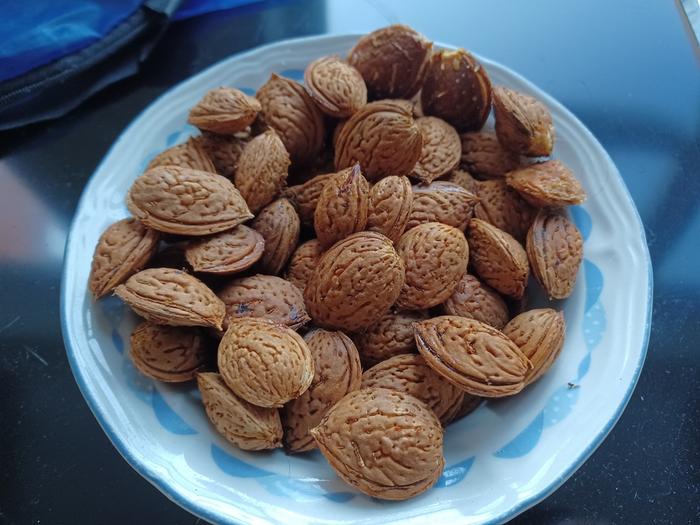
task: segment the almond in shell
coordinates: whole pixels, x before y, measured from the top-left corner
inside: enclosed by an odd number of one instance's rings
[[[314,176],[304,183],[288,187],[283,193],[283,197],[289,199],[296,209],[302,222],[306,224],[313,224],[315,211],[318,201],[323,190],[326,185],[337,173],[328,173]]]
[[[359,71],[338,57],[328,56],[319,58],[308,65],[304,73],[305,88],[311,97],[325,114],[337,118],[347,118],[367,103],[367,89],[363,78]]]
[[[358,352],[352,341],[344,333],[315,329],[304,336],[313,357],[315,369],[313,381],[308,389],[299,397],[286,404],[283,410],[284,435],[285,447],[292,452],[304,452],[316,448],[316,444],[309,431],[318,425],[329,409],[346,395],[360,387],[362,372]]]
[[[281,446],[283,432],[278,409],[259,407],[247,402],[234,394],[228,387],[220,374],[214,373],[199,373],[196,378],[206,413],[218,432],[231,443],[244,450],[260,450],[273,449]]]
[[[374,324],[366,330],[357,334],[355,339],[363,364],[367,367],[371,367],[382,361],[398,355],[417,352],[413,329],[413,323],[427,319],[428,315],[423,311],[390,312],[383,316]]]
[[[464,231],[469,221],[472,217],[473,209],[478,200],[476,196],[455,183],[440,181],[436,181],[427,185],[414,186],[412,190],[413,196],[412,208],[406,228],[408,230],[420,224],[431,222],[440,222]]]
[[[465,189],[470,192],[476,194],[476,188],[479,182],[469,172],[462,169],[456,169],[446,176],[441,179],[446,182],[451,182],[457,184]]]
[[[226,384],[236,395],[257,406],[266,407],[281,407],[287,402],[302,395],[312,382],[314,371],[313,357],[303,338],[290,328],[262,319],[248,317],[231,319],[228,328],[219,345],[218,356],[218,364],[220,372]]]
[[[151,268],[139,272],[130,277],[126,282],[115,289],[115,293],[139,315],[156,324],[179,326],[208,326],[221,329],[225,313],[225,305],[204,283],[183,271],[167,268]]]
[[[474,217],[483,220],[510,234],[520,242],[523,242],[534,217],[535,211],[516,191],[511,188],[502,180],[489,180],[476,183],[476,194],[479,200],[474,209]]]
[[[471,275],[465,274],[460,281],[454,292],[445,302],[443,306],[446,314],[470,318],[477,320],[500,330],[505,326],[509,319],[509,310],[503,298],[494,290]]]
[[[418,350],[429,366],[451,383],[473,395],[485,397],[499,397],[517,394],[525,385],[525,379],[532,366],[528,359],[512,341],[501,332],[490,326],[475,320],[456,316],[442,316],[419,322],[414,325]]]
[[[420,117],[415,121],[422,134],[422,146],[421,155],[413,170],[412,177],[424,183],[428,183],[447,174],[457,167],[460,161],[461,153],[461,142],[459,136],[454,128],[442,119],[434,117]]]
[[[419,225],[403,234],[396,246],[396,250],[405,265],[405,282],[396,303],[399,309],[418,310],[433,307],[445,301],[453,292],[466,269],[469,258],[469,248],[463,233],[454,227],[436,222],[432,222]]]
[[[256,231],[244,225],[238,225],[233,229],[194,241],[186,248],[185,253],[186,260],[196,272],[201,272],[225,275],[236,273],[244,270],[250,267],[262,257],[265,245],[263,237]]]
[[[555,299],[565,299],[572,293],[583,256],[583,241],[580,231],[562,212],[541,210],[536,217],[531,226],[527,236],[526,248],[533,274],[549,297]]]
[[[320,450],[340,477],[348,483],[369,496],[391,500],[404,500],[420,494],[435,484],[444,467],[443,448],[443,430],[435,414],[422,402],[410,395],[398,391],[380,388],[367,388],[350,393],[333,406],[317,427],[310,430]]]
[[[370,190],[367,229],[384,234],[395,243],[404,232],[412,208],[413,198],[410,181],[406,177],[388,176],[377,182]]]
[[[200,136],[195,138],[205,151],[215,167],[215,172],[227,178],[232,179],[235,175],[240,157],[245,146],[251,137],[246,133],[242,133],[234,135],[219,135],[212,133],[205,132]]]
[[[301,226],[299,218],[293,206],[287,199],[280,198],[263,208],[251,224],[252,228],[259,232],[265,240],[265,248],[259,263],[260,269],[269,274],[279,274],[286,264],[298,244]]]
[[[199,328],[166,326],[143,322],[133,331],[130,341],[130,358],[137,369],[146,376],[159,381],[168,382],[185,382],[194,379],[197,373],[204,368],[208,360],[208,350],[205,337]]]
[[[201,144],[197,138],[189,138],[185,143],[174,146],[164,151],[151,160],[146,169],[148,170],[160,166],[176,166],[214,173],[217,172],[215,167],[205,148]]]
[[[568,167],[556,159],[540,163],[532,164],[509,173],[506,178],[507,184],[514,189],[526,200],[534,206],[541,207],[563,207],[583,203],[586,199],[586,192]]]
[[[461,134],[461,165],[470,172],[485,178],[502,178],[507,173],[519,167],[520,163],[518,154],[503,147],[494,132],[469,132]]]
[[[563,347],[565,334],[565,322],[563,313],[549,308],[543,308],[526,311],[512,319],[505,327],[503,331],[519,348],[524,355],[530,360],[533,366],[526,376],[526,384],[530,384],[538,379],[549,369],[560,353]]]
[[[320,259],[324,252],[323,247],[317,239],[312,239],[299,245],[291,257],[287,269],[285,278],[303,292]]]
[[[100,237],[94,252],[88,286],[95,298],[99,298],[108,294],[117,286],[146,265],[156,252],[160,237],[159,233],[146,227],[135,219],[124,219],[109,226]]]
[[[514,152],[531,157],[547,156],[551,154],[555,139],[554,129],[551,114],[544,104],[534,98],[498,85],[493,92],[493,102],[496,122],[495,126],[498,139],[504,147]]]
[[[471,252],[471,261],[477,274],[481,279],[500,293],[516,298],[523,297],[529,274],[529,266],[526,252],[520,243],[509,234],[480,219],[472,219],[468,227],[467,236]]]
[[[160,166],[146,172],[135,180],[127,195],[127,207],[134,217],[149,227],[163,232],[181,235],[207,235],[230,229],[254,217],[242,196],[229,180],[217,174],[172,166]]]
[[[229,135],[243,131],[253,123],[261,109],[261,104],[253,97],[249,96],[237,89],[222,87],[210,91],[191,109],[188,120],[189,123],[201,129],[215,133]]]

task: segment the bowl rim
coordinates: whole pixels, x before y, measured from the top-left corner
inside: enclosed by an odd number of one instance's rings
[[[173,486],[167,476],[160,474],[142,457],[134,453],[112,423],[104,416],[100,403],[96,398],[85,373],[78,364],[73,338],[68,326],[69,298],[67,294],[68,264],[75,224],[83,208],[90,188],[95,182],[95,176],[120,140],[140,121],[143,114],[156,104],[176,91],[184,90],[197,78],[233,58],[247,58],[274,48],[309,42],[338,43],[360,38],[363,33],[344,33],[340,34],[320,34],[274,41],[224,58],[167,89],[142,109],[119,134],[85,184],[70,224],[65,244],[60,289],[60,316],[62,337],[71,370],[81,393],[98,423],[112,444],[128,464],[169,499],[194,515],[216,524],[237,525],[247,521],[244,512],[237,516],[230,515],[215,511],[184,494]],[[653,273],[650,255],[642,220],[622,176],[605,149],[600,145],[606,162],[613,167],[624,194],[635,216],[643,248],[643,258],[648,274],[645,322],[642,346],[631,380],[616,411],[601,430],[581,453],[573,459],[561,475],[533,495],[518,502],[509,509],[487,520],[484,524],[499,524],[511,519],[547,498],[567,481],[585,462],[602,443],[620,418],[630,400],[639,379],[647,353],[651,327],[653,300]],[[585,125],[559,101],[512,69],[496,61],[488,59],[476,53],[472,53],[481,63],[494,65],[508,71],[514,78],[542,94],[548,105],[557,106],[564,110],[589,138],[600,144]],[[435,42],[435,47],[455,49],[452,45]]]

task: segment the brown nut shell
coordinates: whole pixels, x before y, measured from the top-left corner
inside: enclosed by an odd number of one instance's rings
[[[185,382],[194,379],[197,373],[204,368],[207,362],[208,354],[205,338],[200,329],[187,327],[165,326],[144,322],[136,327],[131,336],[129,356],[137,369],[146,376],[162,382]]]
[[[452,171],[449,175],[440,179],[446,182],[451,182],[457,184],[465,189],[470,192],[476,194],[476,188],[479,182],[479,181],[474,178],[469,172],[462,169],[457,169]]]
[[[260,269],[269,274],[279,274],[296,248],[299,241],[301,224],[298,216],[292,204],[286,199],[280,198],[263,208],[251,224],[252,228],[261,234],[265,241],[265,246],[263,255],[259,262]]]
[[[115,289],[115,293],[139,315],[154,323],[175,326],[208,326],[221,329],[225,311],[224,303],[203,283],[194,277],[182,271],[168,268],[150,268],[137,273]]]
[[[475,320],[456,316],[442,316],[419,322],[414,325],[418,350],[428,364],[448,381],[473,395],[485,397],[501,397],[518,393],[525,386],[525,378],[532,366],[527,358],[512,341],[501,332],[490,326]]]
[[[234,179],[234,183],[248,205],[251,212],[255,214],[272,201],[282,190],[286,185],[288,170],[290,159],[284,145],[277,134],[272,130],[268,130],[260,135],[256,136],[245,145],[239,159]]]
[[[244,225],[238,225],[233,229],[194,241],[187,246],[185,253],[186,260],[192,267],[194,271],[199,272],[227,275],[242,271],[250,267],[262,257],[265,245],[263,237],[256,231]]]
[[[261,104],[253,97],[247,95],[237,89],[222,87],[210,91],[191,109],[188,119],[189,123],[203,130],[226,135],[231,135],[242,131],[252,124],[261,110]]]
[[[325,186],[319,198],[314,215],[314,227],[317,238],[324,247],[328,247],[351,234],[364,230],[367,222],[369,195],[369,184],[362,174],[358,163],[353,166],[337,173]]]
[[[239,160],[244,147],[250,139],[249,135],[243,133],[229,136],[205,132],[201,136],[194,138],[205,151],[215,167],[215,172],[227,178],[232,179],[235,175]]]
[[[310,387],[299,397],[286,404],[283,410],[284,434],[285,447],[291,452],[304,452],[316,448],[316,443],[309,431],[318,425],[329,409],[349,393],[359,388],[362,377],[362,370],[358,353],[354,343],[342,332],[333,332],[315,328],[304,337],[313,357],[315,368],[314,377]]]
[[[459,135],[453,127],[443,120],[435,117],[420,117],[415,121],[422,134],[422,146],[421,155],[415,166],[411,176],[423,183],[428,183],[449,173],[458,166],[461,156],[461,143]]]
[[[523,296],[529,275],[529,266],[526,252],[520,243],[509,234],[480,219],[472,219],[468,227],[467,236],[471,252],[471,262],[478,276],[485,282],[499,292],[517,299]]]
[[[99,298],[108,294],[117,286],[146,265],[154,255],[157,250],[160,237],[159,233],[146,227],[134,219],[124,219],[109,226],[100,237],[94,251],[88,286],[95,298]]]
[[[463,390],[446,381],[424,362],[424,358],[417,354],[405,354],[392,357],[363,372],[361,388],[386,388],[412,395],[427,405],[435,414],[444,425],[447,421],[447,417],[455,413],[462,405],[464,394]]]
[[[264,124],[275,130],[280,137],[294,165],[310,165],[318,156],[321,151],[325,132],[323,114],[301,84],[273,73],[268,81],[259,90],[256,95],[262,106],[262,119]]]
[[[409,99],[419,91],[432,50],[432,43],[408,26],[396,24],[375,31],[360,38],[348,55],[348,62],[358,70],[364,79],[370,99],[397,98]]]
[[[572,293],[583,256],[583,241],[580,231],[562,212],[541,210],[538,214],[532,224],[527,236],[526,248],[533,274],[547,294],[550,299],[565,299]]]
[[[237,318],[230,320],[229,326],[220,343],[218,354],[218,364],[220,372],[227,385],[236,395],[257,406],[266,407],[281,407],[285,403],[302,395],[312,382],[314,371],[313,357],[303,338],[290,328],[263,319],[251,318]]]
[[[217,173],[216,169],[206,150],[196,137],[190,137],[186,142],[167,149],[152,159],[145,170],[149,170],[159,166],[175,166],[203,171]]]
[[[285,278],[297,287],[303,293],[307,283],[311,277],[324,252],[323,247],[317,239],[313,239],[300,244],[291,257],[287,269]]]
[[[507,304],[497,292],[471,275],[465,274],[460,281],[452,295],[442,304],[446,314],[451,315],[471,318],[489,325],[501,331],[509,319],[509,312]]]
[[[306,224],[313,224],[315,211],[318,201],[323,190],[326,185],[337,173],[328,173],[315,176],[302,184],[290,186],[283,192],[282,196],[290,200],[297,211],[302,222]]]
[[[484,399],[480,397],[465,393],[461,406],[452,413],[445,416],[447,421],[444,425],[453,423],[465,417],[473,412],[483,403]]]
[[[493,102],[495,117],[495,126],[498,139],[505,148],[520,154],[532,157],[549,156],[552,152],[555,139],[555,134],[551,114],[545,105],[536,99],[518,92],[498,85],[493,91]]]
[[[325,114],[337,118],[345,118],[350,116],[367,103],[367,89],[363,78],[359,71],[336,56],[329,56],[319,58],[308,65],[304,73],[304,82],[307,92]]]
[[[452,293],[466,270],[469,257],[469,248],[463,233],[454,227],[434,222],[419,225],[403,234],[396,246],[396,251],[404,262],[406,271],[405,282],[396,303],[397,308],[412,310],[426,309],[444,302]]]
[[[538,379],[549,369],[560,353],[563,347],[566,328],[563,312],[558,312],[550,308],[543,308],[526,311],[512,319],[503,329],[503,333],[511,339],[531,362],[534,367],[527,373],[526,384],[530,384]]]
[[[484,178],[502,178],[509,172],[519,167],[520,161],[518,154],[503,147],[494,132],[469,132],[461,134],[461,165],[467,170]]]
[[[265,408],[256,406],[236,396],[228,387],[220,374],[212,373],[199,373],[196,378],[206,413],[218,432],[230,442],[243,450],[260,450],[273,449],[281,446],[283,432],[278,410],[273,408]]]
[[[396,243],[404,231],[412,209],[413,195],[410,182],[406,177],[388,176],[377,182],[370,190],[367,229],[371,231],[375,231],[383,234]]]
[[[583,203],[586,199],[586,192],[568,167],[556,159],[540,163],[532,164],[509,173],[506,178],[507,184],[514,189],[526,200],[535,207],[563,207]]]
[[[291,283],[279,277],[257,274],[232,281],[223,287],[217,294],[226,306],[226,317],[224,321],[224,331],[228,326],[231,319],[250,317],[266,319],[296,330],[300,328],[310,320],[305,307],[302,292]]]
[[[511,188],[502,180],[489,180],[476,183],[476,194],[479,200],[474,209],[474,217],[483,220],[510,234],[520,242],[523,242],[536,212],[516,191]]]
[[[389,311],[379,321],[364,331],[357,334],[355,339],[363,364],[367,367],[371,367],[382,361],[398,355],[417,352],[412,323],[429,318],[427,313],[422,311],[404,312],[393,312]]]
[[[350,167],[359,162],[367,179],[374,181],[389,175],[407,175],[412,172],[421,155],[422,145],[422,137],[420,129],[413,119],[410,102],[405,101],[383,100],[368,104],[353,115],[343,126],[338,135],[335,150],[335,165],[338,170]]]
[[[427,185],[420,185],[412,187],[413,199],[412,208],[406,227],[406,231],[420,224],[431,222],[440,222],[464,231],[473,213],[473,208],[478,201],[477,196],[454,183],[441,181],[436,181]]]
[[[404,283],[404,265],[388,238],[375,232],[361,232],[349,236],[332,246],[321,258],[305,289],[304,296],[308,311],[315,323],[322,326],[350,331],[357,331],[367,328],[376,322],[387,312],[398,296]]]
[[[434,414],[425,404],[409,394],[382,388],[367,388],[350,393],[337,403],[311,432],[321,451],[339,476],[344,480],[367,495],[387,500],[404,500],[420,494],[435,484],[444,467],[443,448],[443,432],[439,421]]]
[[[179,235],[207,235],[230,229],[248,220],[253,217],[243,197],[228,179],[216,174],[172,166],[160,166],[146,172],[133,183],[127,195],[127,207],[134,217],[149,227],[164,232]]]
[[[454,50],[442,50],[433,54],[427,69],[426,77],[421,92],[422,109],[425,114],[441,118],[453,126],[459,131],[475,131],[482,128],[488,116],[491,105],[491,83],[485,70],[473,56],[463,49]]]

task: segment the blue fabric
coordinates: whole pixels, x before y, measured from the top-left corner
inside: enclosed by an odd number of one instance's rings
[[[14,78],[35,68],[63,57],[81,49],[99,40],[121,22],[138,9],[142,0],[61,0],[11,1],[0,2],[2,13],[0,20],[0,80]]]
[[[181,6],[173,16],[173,20],[179,20],[196,16],[211,12],[229,9],[245,5],[259,2],[261,0],[184,0]]]

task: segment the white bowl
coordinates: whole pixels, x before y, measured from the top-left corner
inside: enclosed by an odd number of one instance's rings
[[[249,453],[236,449],[219,437],[207,420],[194,385],[172,386],[155,383],[139,374],[124,354],[136,317],[114,297],[94,302],[86,289],[91,257],[99,235],[109,224],[127,215],[124,199],[127,189],[155,154],[185,139],[196,130],[186,123],[187,112],[208,89],[227,84],[251,92],[264,83],[272,71],[300,80],[306,63],[325,54],[345,54],[358,39],[357,35],[312,37],[275,43],[220,62],[167,92],[147,108],[118,139],[84,189],[67,243],[61,301],[63,334],[73,373],[87,402],[107,435],[126,460],[168,497],[196,515],[215,523],[341,524],[433,523],[502,523],[551,494],[588,458],[618,420],[633,390],[643,363],[649,334],[651,297],[651,267],[642,224],[618,171],[594,136],[563,106],[505,66],[480,58],[494,84],[503,84],[540,98],[551,110],[558,135],[554,155],[572,168],[588,191],[588,202],[570,210],[585,239],[585,258],[573,296],[555,306],[564,309],[568,329],[565,348],[548,375],[516,397],[485,403],[473,414],[448,428],[445,437],[446,468],[436,487],[414,499],[403,502],[383,502],[362,495],[339,480],[318,452],[292,457],[283,452]]]

